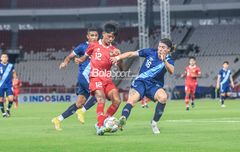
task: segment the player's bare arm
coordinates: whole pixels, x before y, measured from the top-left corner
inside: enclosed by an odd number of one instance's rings
[[[180,77],[182,78],[186,77],[187,74],[186,71],[182,74],[181,75]]]
[[[234,88],[234,82],[232,76],[230,76],[231,87]]]
[[[59,69],[62,69],[66,67],[70,61],[70,60],[76,56],[73,52],[73,50],[64,60],[59,66]]]
[[[86,55],[83,56],[79,58],[75,58],[74,60],[76,64],[80,64],[87,60],[88,56]]]
[[[201,77],[201,73],[198,73],[196,74],[192,72],[191,75],[193,77],[197,78]]]
[[[138,52],[136,51],[130,51],[119,55],[115,57],[112,57],[110,58],[111,62],[116,63],[120,60],[124,59],[138,56]]]

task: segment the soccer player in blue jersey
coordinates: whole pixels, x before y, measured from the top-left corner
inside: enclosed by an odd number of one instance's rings
[[[9,117],[10,115],[10,108],[11,108],[13,103],[13,99],[12,82],[12,76],[14,72],[15,74],[14,65],[10,63],[8,63],[8,55],[6,53],[2,53],[1,55],[0,72],[0,107],[2,114],[3,117]],[[5,92],[8,99],[8,105],[5,113],[4,102],[4,98]]]
[[[167,94],[163,88],[164,84],[164,76],[166,72],[173,74],[174,72],[174,60],[171,58],[170,53],[174,48],[171,40],[166,38],[159,41],[158,49],[153,49],[149,48],[136,51],[128,52],[122,54],[116,57],[111,58],[112,62],[116,62],[119,60],[131,57],[139,56],[140,57],[144,57],[145,59],[141,67],[139,74],[132,83],[131,88],[129,91],[129,96],[126,104],[122,111],[122,115],[119,120],[119,126],[121,130],[125,124],[135,103],[139,101],[145,96],[152,100],[157,102],[154,116],[151,122],[151,126],[154,134],[159,134],[160,132],[159,128],[157,127],[157,123],[160,119],[164,111],[165,106],[167,101]]]
[[[81,64],[79,64],[78,78],[76,94],[78,95],[76,103],[72,104],[67,110],[57,117],[56,117],[52,119],[52,123],[54,124],[56,130],[62,130],[60,124],[60,122],[72,115],[76,112],[79,120],[82,123],[84,123],[84,112],[90,108],[96,103],[96,99],[94,96],[90,96],[89,88],[89,84],[90,64],[90,59],[87,59],[86,61]],[[77,46],[64,60],[60,65],[59,68],[62,69],[66,67],[70,61],[72,59],[76,57],[80,57],[84,55],[88,46],[90,42],[94,42],[98,40],[98,33],[97,29],[93,28],[89,28],[86,36],[88,41],[85,42]],[[83,109],[78,109],[81,108]]]
[[[221,107],[225,107],[224,101],[226,98],[226,97],[230,96],[230,85],[233,89],[234,88],[234,84],[232,76],[231,70],[228,69],[229,65],[229,62],[228,61],[224,61],[223,66],[223,67],[219,72],[217,80],[217,86],[216,84],[217,89],[221,89],[218,91],[220,91],[220,95]]]

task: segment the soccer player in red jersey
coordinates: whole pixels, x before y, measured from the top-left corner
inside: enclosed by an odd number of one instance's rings
[[[191,101],[192,109],[195,105],[194,102],[195,96],[195,92],[197,85],[197,78],[201,76],[201,70],[196,64],[196,58],[194,57],[190,57],[189,60],[189,67],[188,65],[185,69],[185,73],[181,76],[184,77],[185,77],[185,95],[186,93],[185,97],[186,109],[188,112],[189,108],[189,102],[190,96],[191,94],[192,103]]]
[[[84,56],[80,58],[76,58],[75,61],[77,64],[84,62],[89,56],[90,58],[91,67],[90,76],[90,80],[89,87],[91,94],[95,95],[96,98],[98,103],[97,106],[97,119],[98,121],[95,127],[97,131],[97,135],[103,135],[105,131],[105,129],[103,125],[105,119],[109,116],[113,116],[117,110],[121,102],[117,87],[115,85],[112,81],[111,72],[111,68],[113,64],[110,60],[110,57],[113,57],[121,53],[120,52],[116,47],[112,46],[112,43],[114,40],[118,30],[116,25],[113,23],[106,23],[104,26],[102,35],[102,39],[101,39],[97,42],[90,43],[88,47]],[[104,110],[105,102],[106,98],[113,102],[104,114]]]
[[[21,81],[18,77],[16,73],[13,73],[13,77],[12,81],[13,87],[13,92],[14,98],[15,108],[18,108],[18,96],[20,92],[20,87],[22,86],[22,82]]]

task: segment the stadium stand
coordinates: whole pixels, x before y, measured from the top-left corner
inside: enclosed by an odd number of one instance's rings
[[[64,85],[66,87],[71,87],[71,86],[76,84],[76,80],[78,69],[78,68],[73,62],[68,65],[68,66],[69,67],[64,70],[59,70],[58,66],[62,62],[59,60],[51,60],[47,61],[30,61],[22,62],[15,64],[15,66],[19,75],[23,82],[28,82],[30,86],[34,86],[34,84],[42,84],[42,86],[60,85]]]
[[[7,8],[11,7],[10,6],[10,0],[1,0],[0,3],[0,9]]]
[[[226,3],[235,2],[239,2],[239,0],[191,0],[191,4],[195,4],[206,3],[211,3],[209,4],[214,3]]]
[[[11,45],[11,31],[0,31],[0,47],[3,49],[9,49]]]
[[[22,46],[23,50],[30,52],[31,50],[35,52],[41,51],[45,51],[48,49],[53,48],[57,50],[62,49],[64,49],[63,48],[67,50],[72,49],[73,46],[79,44],[77,43],[85,41],[86,29],[58,29],[54,30],[50,29],[52,30],[20,30],[18,33],[18,46]]]
[[[189,40],[188,43],[198,44],[200,47],[200,52],[197,54],[193,52],[188,55],[192,56],[194,55],[199,56],[209,56],[214,55],[212,56],[219,55],[230,55],[239,54],[240,51],[239,48],[240,30],[239,25],[215,25],[213,26],[209,25],[207,26],[201,26],[195,27],[195,30]]]

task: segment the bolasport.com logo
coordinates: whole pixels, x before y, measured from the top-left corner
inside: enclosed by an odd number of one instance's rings
[[[117,68],[113,68],[113,69],[110,70],[112,71],[108,70],[104,70],[94,69],[92,70],[90,75],[93,77],[111,78],[115,80],[117,79],[120,80],[120,79],[123,80],[123,79],[125,80],[135,78],[137,75],[134,73],[130,71],[132,70],[122,71],[118,70]]]

